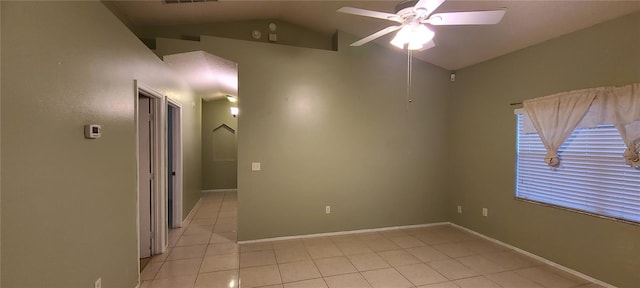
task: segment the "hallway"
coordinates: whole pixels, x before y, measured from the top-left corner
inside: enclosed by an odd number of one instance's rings
[[[438,226],[343,235],[245,244],[238,246],[237,241],[237,193],[205,193],[199,206],[185,227],[171,231],[169,238],[169,250],[164,254],[155,256],[141,274],[142,288],[202,288],[207,287],[234,288],[238,287],[303,288],[353,288],[362,287],[385,288],[396,287],[445,288],[465,288],[492,287],[519,288],[570,287],[595,288],[600,286],[546,265],[533,259],[451,226]]]
[[[237,238],[237,193],[207,193],[202,197],[200,206],[191,215],[192,219],[187,219],[185,227],[170,230],[169,237],[169,247],[165,253],[153,257],[150,262],[141,273],[142,288],[157,288],[162,287],[171,288],[194,287],[198,274],[202,273],[197,287],[237,287],[232,283],[237,283],[239,264]],[[221,285],[214,285],[209,281],[203,280],[207,278],[216,278]],[[212,274],[204,274],[204,273],[217,272]],[[204,286],[199,284],[207,282]]]

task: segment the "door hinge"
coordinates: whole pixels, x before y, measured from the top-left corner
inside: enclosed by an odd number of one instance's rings
[[[149,113],[148,116],[148,121],[151,122],[152,122],[153,118],[153,114],[151,113]]]

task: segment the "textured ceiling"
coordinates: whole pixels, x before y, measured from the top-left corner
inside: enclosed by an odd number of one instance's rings
[[[575,31],[640,10],[640,0],[632,1],[464,1],[448,0],[436,12],[480,10],[489,10],[499,8],[506,8],[507,12],[502,22],[496,25],[480,26],[434,26],[436,47],[422,52],[415,52],[414,56],[425,61],[450,70],[455,70],[472,65]],[[357,36],[364,37],[392,24],[387,21],[343,14],[335,12],[339,7],[348,6],[394,13],[394,6],[401,1],[253,1],[221,0],[217,2],[207,2],[176,4],[165,4],[158,0],[152,1],[108,1],[115,12],[131,27],[208,23],[262,19],[279,19],[329,35],[338,29]],[[377,39],[376,43],[394,48],[388,42],[393,34]]]
[[[225,98],[227,95],[234,96],[238,96],[238,71],[237,64],[233,62],[202,51],[195,51],[193,52],[183,53],[164,56],[163,60],[189,83],[190,87],[206,101]]]

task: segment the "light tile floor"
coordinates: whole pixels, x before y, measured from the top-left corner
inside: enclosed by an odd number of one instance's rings
[[[203,196],[200,207],[194,212],[186,227],[172,230],[169,235],[169,250],[163,254],[154,256],[141,274],[142,288],[199,288],[203,287],[246,288],[256,287],[283,288],[355,288],[359,287],[382,288],[468,288],[498,287],[517,288],[561,288],[570,287],[593,288],[600,286],[551,267],[521,254],[451,226],[441,226],[370,233],[362,233],[328,237],[320,237],[237,245],[237,195],[233,193],[210,193]]]

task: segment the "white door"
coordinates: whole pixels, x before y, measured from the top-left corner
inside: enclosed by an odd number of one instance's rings
[[[152,142],[151,102],[149,97],[139,96],[138,124],[139,138],[139,194],[139,228],[140,250],[140,258],[146,258],[151,256],[151,217],[152,173],[152,159],[151,154],[152,150],[151,146]]]

